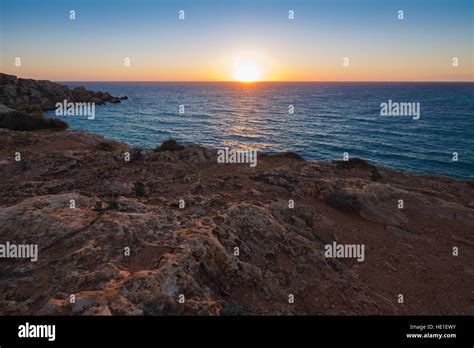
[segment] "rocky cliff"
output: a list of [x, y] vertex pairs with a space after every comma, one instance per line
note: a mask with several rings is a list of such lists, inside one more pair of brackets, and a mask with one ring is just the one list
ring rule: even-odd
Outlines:
[[44, 111], [55, 109], [55, 104], [66, 100], [69, 102], [90, 102], [99, 105], [103, 104], [107, 102], [114, 103], [119, 103], [121, 99], [125, 99], [128, 97], [114, 97], [106, 92], [96, 91], [98, 92], [88, 90], [81, 86], [71, 89], [66, 86], [46, 80], [40, 80], [17, 78], [16, 76], [0, 73], [0, 104], [4, 104], [7, 108], [16, 109], [26, 105], [37, 106]]
[[[0, 258], [0, 314], [38, 314], [95, 315], [128, 314], [146, 315], [189, 314], [215, 315], [265, 314], [473, 314], [472, 289], [474, 270], [474, 185], [472, 181], [458, 181], [443, 177], [410, 175], [376, 167], [357, 159], [346, 162], [324, 163], [303, 160], [295, 154], [275, 156], [260, 154], [256, 168], [243, 164], [218, 164], [215, 150], [194, 145], [164, 146], [154, 150], [137, 149], [87, 133], [76, 131], [53, 132], [49, 131], [21, 132], [0, 129], [0, 242], [38, 244], [38, 260]], [[324, 247], [334, 242], [365, 245], [364, 262], [349, 258], [327, 258]], [[54, 87], [58, 97], [67, 91], [61, 87]]]

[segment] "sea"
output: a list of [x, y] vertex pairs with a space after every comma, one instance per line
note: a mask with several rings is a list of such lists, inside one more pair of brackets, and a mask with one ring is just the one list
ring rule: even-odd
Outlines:
[[[108, 92], [114, 96], [129, 96], [119, 104], [108, 104], [95, 107], [95, 119], [84, 116], [60, 116], [74, 129], [85, 130], [135, 146], [154, 148], [171, 137], [182, 143], [194, 143], [213, 148], [253, 149], [270, 153], [296, 152], [306, 159], [327, 161], [342, 160], [345, 156], [362, 158], [372, 163], [400, 171], [423, 174], [436, 174], [462, 179], [474, 179], [474, 83], [368, 82], [269, 82], [247, 83], [225, 82], [61, 82], [70, 87], [84, 86], [88, 89]], [[47, 114], [54, 117], [54, 110]]]

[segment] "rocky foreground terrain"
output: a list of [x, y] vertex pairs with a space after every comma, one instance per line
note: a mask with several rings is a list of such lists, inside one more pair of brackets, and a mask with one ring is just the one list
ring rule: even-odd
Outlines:
[[120, 99], [127, 99], [126, 95], [120, 98], [112, 96], [107, 92], [95, 91], [88, 90], [81, 86], [71, 89], [64, 85], [46, 80], [40, 80], [17, 78], [17, 76], [0, 73], [0, 105], [2, 104], [8, 108], [15, 109], [26, 105], [33, 106], [38, 106], [42, 111], [54, 110], [56, 103], [66, 100], [69, 102], [89, 102], [101, 105], [107, 102], [114, 103], [120, 103]]
[[[361, 160], [329, 163], [306, 161], [293, 154], [273, 156], [261, 154], [255, 169], [245, 164], [217, 164], [216, 151], [193, 145], [182, 146], [169, 142], [154, 150], [137, 149], [81, 131], [54, 132], [49, 130], [22, 132], [0, 129], [0, 242], [39, 244], [38, 262], [22, 259], [0, 259], [0, 314], [131, 315], [196, 314], [200, 315], [325, 314], [473, 314], [474, 254], [474, 183], [441, 177], [409, 175], [375, 167]], [[325, 258], [324, 245], [334, 243], [361, 243], [365, 245], [365, 260]], [[129, 162], [124, 160], [124, 152], [132, 154]], [[405, 201], [403, 209], [398, 208], [398, 199]], [[459, 255], [453, 257], [453, 247], [458, 247]], [[16, 152], [21, 153], [21, 161], [15, 161]], [[294, 208], [289, 208], [289, 200], [294, 200]], [[294, 295], [294, 303], [289, 303], [289, 295]], [[399, 303], [399, 294], [403, 294], [403, 303]], [[69, 301], [74, 293], [75, 303]]]

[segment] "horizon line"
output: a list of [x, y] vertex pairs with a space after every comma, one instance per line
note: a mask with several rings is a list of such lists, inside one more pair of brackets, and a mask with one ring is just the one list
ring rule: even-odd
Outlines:
[[134, 83], [138, 82], [147, 83], [232, 83], [245, 85], [249, 85], [261, 83], [474, 83], [474, 80], [275, 80], [246, 82], [231, 80], [49, 80], [53, 82], [127, 82]]

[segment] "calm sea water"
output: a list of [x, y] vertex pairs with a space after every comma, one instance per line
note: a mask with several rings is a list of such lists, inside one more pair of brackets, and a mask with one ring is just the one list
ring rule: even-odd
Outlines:
[[[322, 160], [341, 160], [344, 152], [398, 170], [419, 173], [434, 173], [460, 178], [474, 179], [474, 83], [260, 83], [254, 84], [220, 83], [64, 82], [71, 87], [82, 85], [89, 89], [107, 91], [113, 95], [127, 95], [129, 99], [115, 105], [96, 106], [96, 118], [92, 120], [77, 116], [63, 116], [71, 128], [91, 131], [134, 146], [155, 147], [168, 138], [174, 138], [183, 143], [194, 143], [214, 147], [252, 148], [269, 152], [295, 151], [307, 159]], [[390, 99], [395, 102], [420, 102], [421, 117], [418, 121], [409, 116], [389, 117], [380, 116], [380, 104]], [[459, 162], [452, 162], [452, 152], [459, 152]], [[179, 105], [185, 105], [185, 114], [179, 114]], [[294, 105], [294, 114], [289, 114], [289, 105]]]

